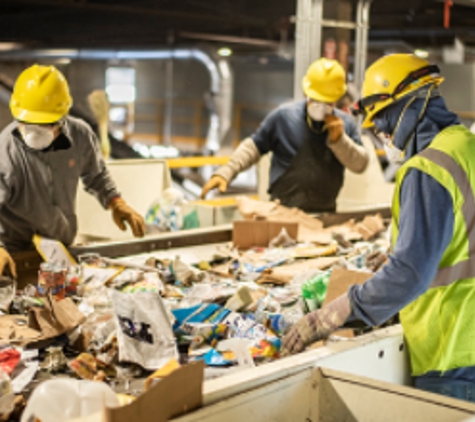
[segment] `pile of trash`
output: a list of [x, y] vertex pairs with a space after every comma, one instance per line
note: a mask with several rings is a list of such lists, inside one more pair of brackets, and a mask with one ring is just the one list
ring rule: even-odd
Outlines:
[[[303, 222], [293, 237], [285, 228], [293, 219], [282, 215], [283, 206], [277, 205], [281, 214], [279, 220], [283, 225], [265, 246], [253, 246], [243, 250], [232, 244], [208, 245], [206, 254], [174, 254], [164, 251], [117, 259], [91, 254], [79, 256], [77, 261], [68, 256], [60, 262], [49, 259], [62, 253], [43, 254], [47, 261], [40, 266], [37, 285], [16, 290], [14, 280], [0, 280], [0, 306], [5, 314], [0, 317], [0, 414], [17, 421], [28, 399], [22, 420], [34, 417], [44, 422], [82, 416], [82, 410], [58, 417], [40, 398], [58, 392], [88, 390], [87, 396], [94, 397], [103, 386], [111, 390], [101, 393], [112, 407], [132, 400], [169, 373], [187, 362], [202, 361], [206, 365], [205, 378], [218, 377], [278, 359], [283, 335], [306, 313], [318, 308], [352, 282], [362, 282], [385, 263], [388, 246], [383, 219], [378, 215], [368, 217], [360, 223], [350, 221], [342, 225], [325, 228], [316, 219], [303, 215]], [[123, 394], [118, 398], [110, 395], [111, 391]], [[266, 219], [273, 213], [266, 209]], [[77, 384], [81, 379], [89, 384]]]

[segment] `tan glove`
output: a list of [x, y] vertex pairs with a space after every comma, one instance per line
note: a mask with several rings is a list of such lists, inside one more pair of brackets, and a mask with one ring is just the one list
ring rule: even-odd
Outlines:
[[15, 280], [17, 277], [16, 266], [11, 256], [6, 249], [2, 248], [0, 248], [0, 276], [4, 274], [5, 270], [6, 266]]
[[306, 347], [312, 343], [327, 337], [333, 332], [344, 324], [351, 313], [351, 309], [349, 300], [346, 293], [322, 308], [308, 314], [297, 322], [290, 330], [283, 340], [281, 353], [281, 357], [303, 351]]
[[344, 125], [343, 120], [338, 117], [334, 115], [327, 115], [324, 119], [324, 130], [328, 130], [328, 138], [332, 143], [336, 142], [342, 138], [344, 131]]
[[209, 181], [205, 184], [202, 190], [201, 197], [201, 199], [204, 199], [210, 190], [217, 188], [218, 188], [220, 192], [224, 193], [227, 189], [228, 183], [223, 177], [217, 175], [213, 175]]
[[124, 231], [126, 230], [126, 226], [124, 222], [125, 220], [129, 224], [135, 237], [143, 237], [145, 233], [145, 223], [143, 217], [140, 215], [129, 206], [127, 204], [122, 198], [116, 197], [110, 202], [109, 207], [112, 211], [112, 214], [114, 221], [119, 228]]

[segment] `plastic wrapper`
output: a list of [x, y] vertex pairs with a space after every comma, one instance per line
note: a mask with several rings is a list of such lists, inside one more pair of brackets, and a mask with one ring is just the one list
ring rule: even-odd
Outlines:
[[184, 292], [185, 296], [179, 306], [184, 308], [194, 306], [206, 302], [212, 302], [227, 298], [231, 296], [236, 292], [237, 288], [236, 286], [229, 286], [221, 284], [200, 283], [194, 285]]
[[161, 231], [177, 231], [182, 229], [184, 224], [184, 220], [181, 206], [186, 203], [183, 193], [175, 188], [168, 188], [163, 193], [160, 198], [151, 205], [145, 217], [146, 223], [154, 225]]
[[263, 339], [276, 338], [275, 334], [268, 330], [264, 325], [257, 322], [252, 318], [247, 317], [241, 314], [234, 312], [230, 312], [222, 322], [229, 326], [231, 329], [230, 337], [245, 338], [253, 340], [259, 340]]
[[332, 272], [328, 271], [316, 275], [310, 278], [302, 284], [302, 297], [303, 297], [307, 312], [320, 308], [323, 303], [325, 299], [329, 280]]
[[158, 369], [173, 358], [178, 359], [178, 353], [170, 322], [164, 305], [159, 295], [148, 293], [125, 294], [110, 288], [109, 292], [116, 317], [119, 352], [119, 361], [135, 362], [144, 368], [151, 370]]
[[107, 366], [106, 364], [90, 354], [86, 353], [82, 353], [75, 359], [71, 361], [69, 365], [71, 369], [75, 372], [78, 377], [84, 380], [105, 380], [106, 377], [115, 375], [115, 369], [111, 366]]
[[172, 310], [172, 313], [176, 320], [173, 329], [176, 330], [184, 323], [202, 323], [207, 322], [212, 324], [221, 322], [230, 312], [230, 311], [216, 304], [201, 304], [189, 308]]
[[171, 267], [172, 273], [175, 277], [178, 282], [184, 285], [189, 285], [194, 282], [199, 282], [203, 281], [208, 274], [191, 266], [185, 262], [177, 255], [173, 261], [172, 260]]
[[262, 358], [266, 358], [273, 359], [279, 358], [279, 352], [281, 345], [280, 339], [275, 338], [273, 339], [266, 339], [260, 340], [258, 344], [250, 348], [251, 354], [254, 359]]
[[164, 291], [164, 286], [157, 273], [144, 273], [141, 281], [125, 285], [122, 289], [123, 292], [128, 293], [136, 293], [140, 292], [145, 293], [159, 293]]
[[64, 369], [67, 365], [67, 361], [65, 356], [62, 350], [62, 347], [50, 347], [46, 350], [47, 354], [45, 358], [41, 364], [41, 368], [51, 373], [59, 372]]
[[269, 242], [269, 248], [280, 247], [287, 247], [294, 246], [296, 243], [295, 239], [294, 239], [290, 236], [285, 228], [282, 228], [281, 232], [274, 238]]
[[13, 348], [8, 348], [0, 351], [0, 369], [9, 375], [11, 375], [13, 371], [21, 360], [21, 353], [17, 350]]
[[201, 356], [196, 358], [198, 360], [203, 360], [207, 366], [230, 366], [235, 364], [236, 357], [234, 353], [229, 351], [225, 352], [220, 352], [213, 348], [211, 348], [208, 352]]
[[66, 282], [65, 287], [66, 291], [66, 295], [72, 296], [77, 295], [82, 295], [82, 269], [83, 267], [79, 265], [69, 267], [66, 273]]
[[63, 422], [75, 418], [83, 417], [100, 412], [104, 409], [104, 406], [111, 407], [118, 407], [120, 404], [116, 395], [112, 389], [104, 383], [91, 381], [75, 380], [62, 378], [60, 379], [49, 380], [42, 383], [36, 388], [29, 400], [26, 408], [21, 418], [21, 422], [28, 422], [36, 420], [43, 422]]
[[178, 329], [178, 332], [183, 334], [192, 338], [191, 346], [190, 347], [194, 349], [206, 343], [210, 344], [215, 341], [218, 341], [227, 337], [228, 333], [228, 325], [221, 323], [212, 324], [208, 323], [188, 323], [184, 322]]

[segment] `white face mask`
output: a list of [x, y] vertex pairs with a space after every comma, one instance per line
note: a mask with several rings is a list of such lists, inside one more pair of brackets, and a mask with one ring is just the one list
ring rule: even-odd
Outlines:
[[315, 101], [310, 101], [307, 105], [307, 112], [311, 119], [315, 121], [323, 121], [325, 117], [326, 116], [331, 114], [333, 110], [333, 108], [331, 105]]
[[19, 130], [26, 145], [33, 149], [38, 150], [42, 150], [48, 147], [52, 143], [55, 138], [54, 128], [48, 127], [44, 127], [37, 125], [19, 125]]

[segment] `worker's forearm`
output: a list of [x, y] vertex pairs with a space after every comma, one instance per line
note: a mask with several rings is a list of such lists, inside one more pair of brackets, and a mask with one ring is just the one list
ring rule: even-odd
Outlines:
[[453, 206], [451, 197], [448, 191], [433, 178], [416, 170], [410, 170], [403, 183], [401, 193], [401, 209], [399, 219], [399, 233], [393, 254], [389, 258], [389, 262], [369, 280], [365, 284], [352, 286], [349, 292], [349, 296], [352, 307], [352, 319], [359, 319], [371, 325], [378, 325], [397, 313], [405, 306], [417, 298], [429, 288], [437, 272], [441, 257], [451, 240], [453, 233]]
[[259, 161], [261, 155], [254, 142], [251, 138], [246, 138], [239, 146], [232, 155], [228, 163], [217, 170], [214, 174], [223, 177], [228, 183], [232, 180], [241, 172], [246, 170]]
[[328, 146], [333, 152], [339, 161], [347, 168], [353, 172], [358, 173], [362, 173], [367, 167], [369, 160], [369, 156], [364, 146], [356, 144], [349, 136], [344, 133], [337, 142], [328, 142]]

